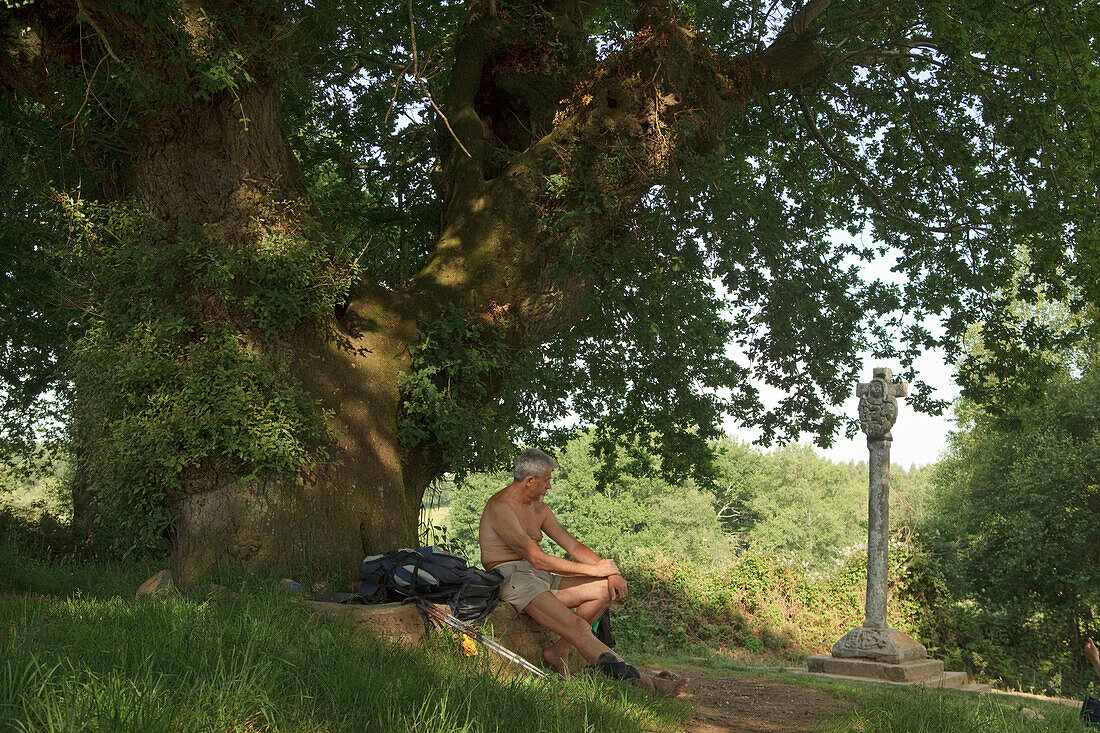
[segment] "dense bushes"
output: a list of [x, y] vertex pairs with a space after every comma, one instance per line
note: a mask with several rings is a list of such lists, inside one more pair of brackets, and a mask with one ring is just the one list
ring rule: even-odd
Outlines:
[[[864, 616], [866, 513], [866, 465], [835, 464], [815, 456], [810, 449], [794, 446], [769, 454], [732, 442], [720, 443], [716, 487], [706, 491], [689, 482], [672, 484], [657, 476], [621, 470], [609, 486], [599, 488], [588, 435], [579, 437], [558, 454], [559, 465], [545, 500], [569, 531], [601, 555], [616, 557], [631, 587], [630, 596], [615, 612], [615, 635], [632, 653], [653, 654], [709, 649], [730, 655], [790, 659], [827, 651], [843, 633], [862, 622]], [[450, 500], [447, 541], [454, 550], [478, 560], [477, 523], [487, 498], [512, 481], [508, 473], [470, 475], [461, 486], [444, 489]], [[909, 591], [908, 565], [913, 547], [896, 541], [891, 549], [891, 624], [914, 634], [922, 611]], [[899, 503], [906, 506], [898, 525], [913, 521], [922, 504], [927, 472], [897, 470]], [[547, 540], [545, 551], [561, 552]]]
[[[724, 564], [745, 551], [786, 557], [804, 568], [830, 568], [840, 553], [866, 540], [867, 466], [863, 463], [836, 464], [817, 456], [806, 446], [792, 446], [769, 453], [724, 439], [717, 444], [716, 482], [706, 489], [691, 482], [668, 482], [660, 473], [620, 468], [606, 487], [598, 484], [599, 461], [591, 455], [592, 436], [584, 434], [569, 442], [557, 456], [559, 464], [545, 501], [572, 534], [599, 553], [623, 558], [637, 549], [705, 567]], [[449, 483], [441, 489], [450, 505], [446, 539], [457, 552], [479, 559], [476, 539], [478, 519], [488, 497], [512, 481], [507, 473], [469, 475], [459, 487]], [[892, 521], [895, 527], [915, 523], [924, 507], [928, 473], [925, 469], [904, 470], [895, 465], [893, 472]], [[556, 545], [545, 543], [546, 551], [557, 551]]]
[[[657, 551], [685, 561], [699, 562], [729, 559], [736, 553], [734, 543], [723, 532], [713, 508], [713, 496], [689, 484], [671, 485], [657, 477], [621, 472], [612, 486], [599, 490], [595, 477], [597, 464], [590, 454], [591, 436], [583, 436], [568, 444], [558, 457], [560, 466], [553, 476], [552, 486], [544, 499], [568, 530], [598, 553], [620, 557], [638, 549]], [[477, 524], [488, 497], [511, 482], [510, 474], [471, 474], [460, 487], [447, 492], [451, 498], [448, 539], [454, 549], [476, 560], [480, 558], [477, 542]], [[551, 542], [544, 542], [544, 549], [549, 552], [561, 551]]]
[[1100, 370], [1094, 366], [1079, 377], [1065, 375], [1050, 384], [1043, 399], [994, 414], [972, 407], [964, 409], [965, 430], [957, 435], [935, 473], [934, 510], [921, 537], [928, 559], [917, 568], [924, 597], [933, 610], [927, 634], [945, 655], [984, 675], [1038, 690], [1074, 695], [1094, 679], [1080, 655], [1084, 637], [1093, 632], [1093, 612], [1100, 603], [1100, 525], [1096, 520], [1100, 507]]
[[[674, 560], [658, 554], [635, 552], [621, 562], [630, 586], [630, 595], [615, 612], [615, 633], [627, 649], [636, 653], [659, 654], [709, 650], [741, 658], [799, 659], [807, 655], [827, 652], [840, 636], [863, 621], [866, 559], [861, 548], [842, 555], [827, 568], [811, 570], [793, 557], [749, 552], [728, 563], [707, 568]], [[908, 547], [897, 543], [891, 547], [891, 599], [889, 619], [892, 626], [914, 634], [922, 610], [911, 601], [908, 591]]]

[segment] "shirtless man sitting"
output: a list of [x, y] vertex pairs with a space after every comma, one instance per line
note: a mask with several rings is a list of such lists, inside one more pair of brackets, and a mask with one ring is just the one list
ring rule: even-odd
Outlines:
[[[603, 559], [568, 533], [542, 499], [551, 484], [551, 472], [558, 465], [550, 455], [536, 449], [522, 451], [516, 460], [512, 483], [492, 496], [487, 503], [479, 524], [479, 541], [483, 566], [502, 575], [501, 598], [561, 637], [542, 653], [546, 663], [560, 673], [565, 671], [565, 660], [570, 648], [574, 646], [585, 660], [607, 674], [626, 679], [637, 678], [644, 687], [657, 694], [676, 696], [686, 687], [688, 680], [657, 677], [639, 672], [596, 638], [590, 628], [612, 601], [626, 597], [627, 587], [613, 559]], [[544, 533], [564, 549], [575, 561], [545, 554], [539, 545]]]

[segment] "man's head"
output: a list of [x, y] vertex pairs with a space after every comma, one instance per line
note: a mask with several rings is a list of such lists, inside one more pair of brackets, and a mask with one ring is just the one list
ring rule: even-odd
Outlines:
[[516, 483], [522, 483], [528, 476], [540, 479], [547, 478], [550, 472], [558, 466], [556, 460], [548, 454], [538, 449], [528, 449], [523, 451], [517, 456], [514, 467], [513, 478]]

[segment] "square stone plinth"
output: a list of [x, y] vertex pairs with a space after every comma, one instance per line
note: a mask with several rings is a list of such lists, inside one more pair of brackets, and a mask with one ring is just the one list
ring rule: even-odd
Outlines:
[[838, 658], [831, 655], [819, 655], [807, 658], [807, 669], [812, 673], [861, 678], [900, 683], [915, 683], [926, 682], [943, 676], [943, 662], [939, 660], [926, 659], [895, 664], [852, 658]]

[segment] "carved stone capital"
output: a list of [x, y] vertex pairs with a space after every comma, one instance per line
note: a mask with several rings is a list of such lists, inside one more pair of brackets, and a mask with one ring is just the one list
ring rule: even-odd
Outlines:
[[890, 628], [871, 628], [862, 626], [851, 630], [835, 643], [831, 651], [832, 656], [838, 658], [856, 658], [895, 664], [927, 658], [927, 651], [924, 646], [896, 629]]
[[858, 410], [861, 427], [870, 440], [889, 440], [891, 429], [897, 417], [898, 407], [896, 398], [906, 396], [908, 392], [908, 385], [904, 382], [893, 382], [890, 368], [874, 368], [872, 382], [857, 385], [856, 394], [860, 399]]

